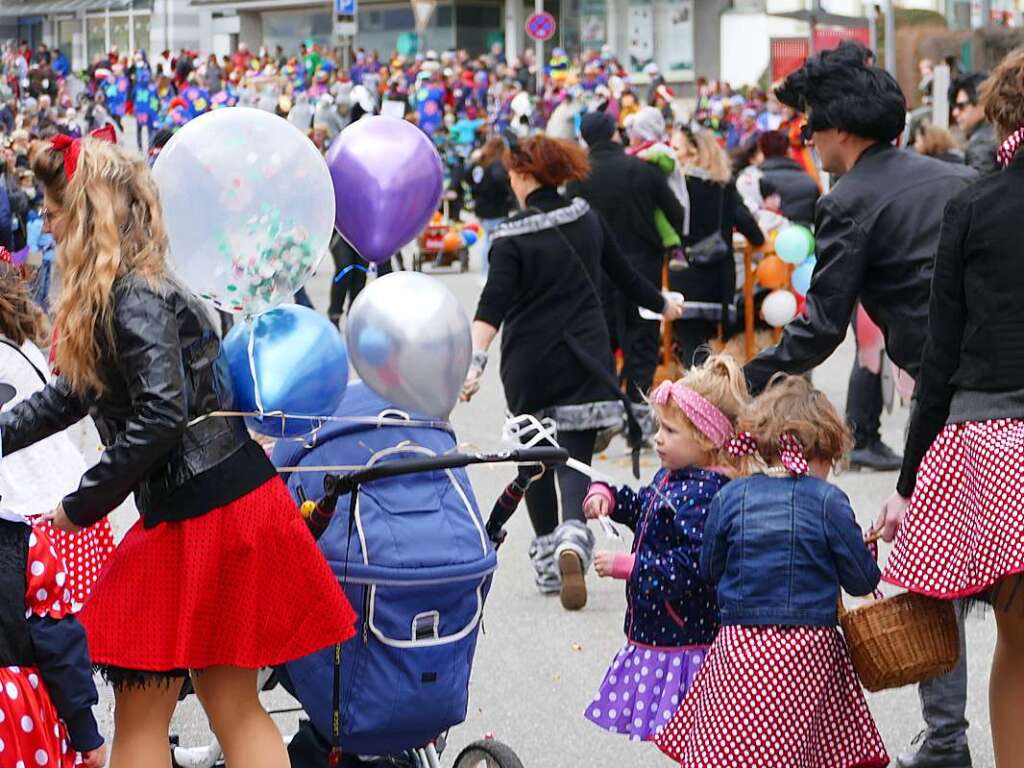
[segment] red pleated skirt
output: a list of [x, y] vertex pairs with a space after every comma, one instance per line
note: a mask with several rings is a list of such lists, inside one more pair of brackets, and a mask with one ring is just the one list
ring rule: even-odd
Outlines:
[[283, 663], [346, 640], [354, 634], [354, 613], [282, 481], [276, 477], [235, 501], [195, 518], [144, 528], [140, 520], [129, 530], [102, 571], [79, 617], [86, 631], [93, 664], [151, 672], [230, 666], [252, 669]]

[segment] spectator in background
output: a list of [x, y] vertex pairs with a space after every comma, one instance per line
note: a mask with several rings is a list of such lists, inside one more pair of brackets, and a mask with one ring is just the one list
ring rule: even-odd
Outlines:
[[816, 183], [797, 162], [789, 157], [789, 140], [787, 136], [777, 131], [767, 131], [758, 138], [759, 167], [761, 172], [761, 197], [766, 198], [773, 193], [778, 195], [781, 201], [782, 214], [791, 221], [808, 226], [813, 224], [815, 208], [820, 192]]
[[952, 114], [956, 121], [966, 140], [965, 153], [965, 163], [983, 176], [996, 172], [1000, 169], [996, 159], [996, 149], [997, 143], [995, 129], [986, 119], [983, 107], [979, 103], [979, 91], [981, 84], [987, 79], [987, 73], [968, 73], [957, 79], [950, 88]]
[[[585, 179], [571, 183], [567, 191], [569, 197], [582, 197], [605, 219], [616, 241], [633, 267], [654, 289], [660, 289], [664, 251], [654, 218], [655, 210], [660, 209], [671, 226], [679, 233], [685, 232], [685, 212], [663, 172], [653, 165], [627, 154], [624, 147], [614, 139], [617, 127], [613, 118], [605, 112], [593, 112], [584, 116], [581, 122], [581, 135], [589, 149], [590, 169]], [[614, 304], [615, 335], [624, 353], [622, 375], [635, 413], [642, 414], [647, 422], [645, 429], [653, 427], [644, 398], [651, 388], [658, 361], [660, 321], [640, 318], [636, 301], [620, 292], [615, 292], [613, 297], [607, 296]]]
[[919, 154], [932, 157], [951, 163], [961, 164], [965, 163], [963, 153], [957, 148], [953, 137], [948, 130], [922, 121], [915, 129], [912, 147]]
[[509, 182], [509, 177], [503, 160], [507, 145], [500, 136], [492, 136], [478, 153], [474, 153], [473, 162], [470, 172], [470, 187], [474, 202], [475, 211], [483, 231], [483, 256], [482, 275], [486, 280], [491, 235], [498, 225], [504, 221], [515, 206], [515, 202]]

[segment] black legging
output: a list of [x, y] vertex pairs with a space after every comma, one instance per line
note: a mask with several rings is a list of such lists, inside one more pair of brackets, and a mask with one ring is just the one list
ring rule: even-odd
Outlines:
[[[349, 307], [366, 284], [366, 272], [361, 269], [352, 269], [339, 280], [332, 281], [331, 285], [328, 315], [333, 322], [337, 322], [345, 310], [347, 298]], [[335, 233], [330, 244], [330, 249], [335, 268], [335, 278], [344, 269], [352, 264], [365, 267], [366, 263], [343, 237]], [[377, 265], [377, 276], [382, 276], [393, 272], [390, 259]]]
[[[582, 506], [590, 481], [586, 476], [569, 467], [559, 466], [553, 474], [550, 470], [531, 485], [526, 493], [527, 508], [536, 536], [551, 534], [564, 521], [560, 518], [558, 498], [555, 487], [555, 474], [557, 474], [564, 520], [585, 520]], [[557, 436], [558, 443], [569, 452], [570, 457], [589, 465], [592, 460], [597, 429], [580, 431], [560, 431]]]

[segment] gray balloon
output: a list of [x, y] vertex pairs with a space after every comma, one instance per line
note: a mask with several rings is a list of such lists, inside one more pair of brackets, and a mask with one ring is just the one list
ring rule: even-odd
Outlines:
[[346, 338], [350, 359], [361, 379], [377, 394], [404, 409], [434, 418], [447, 418], [456, 403], [471, 362], [472, 346], [469, 320], [454, 294], [438, 279], [414, 272], [398, 272], [376, 279], [363, 290], [351, 307], [346, 327]]

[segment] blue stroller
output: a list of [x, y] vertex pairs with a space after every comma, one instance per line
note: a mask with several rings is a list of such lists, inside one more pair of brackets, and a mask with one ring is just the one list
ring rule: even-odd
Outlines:
[[[325, 422], [310, 446], [298, 441], [280, 441], [272, 456], [277, 467], [313, 470], [287, 473], [287, 485], [308, 516], [311, 529], [358, 615], [357, 635], [347, 643], [286, 664], [279, 672], [282, 684], [302, 705], [308, 717], [290, 747], [293, 766], [403, 766], [409, 768], [439, 768], [445, 733], [466, 718], [470, 673], [485, 602], [497, 562], [495, 549], [505, 536], [502, 527], [537, 471], [565, 459], [563, 450], [550, 448], [475, 455], [456, 454], [456, 440], [449, 424], [399, 412], [359, 382], [352, 383], [336, 415], [350, 420]], [[518, 478], [504, 493], [488, 523], [484, 523], [465, 470], [468, 464], [512, 461], [521, 464]], [[455, 768], [522, 768], [512, 749], [490, 738], [470, 745], [455, 759]], [[333, 475], [319, 467], [359, 467], [349, 474]]]

